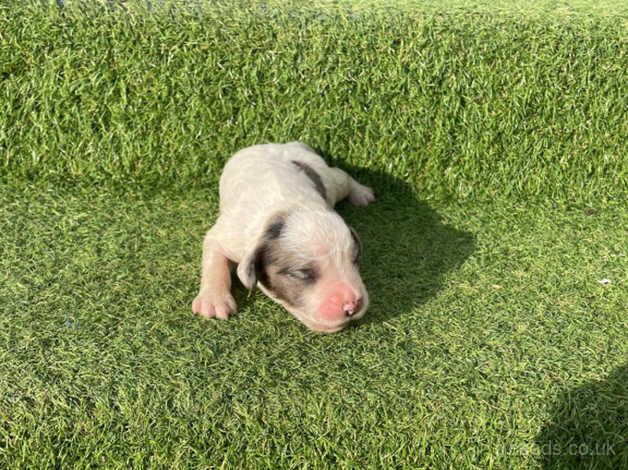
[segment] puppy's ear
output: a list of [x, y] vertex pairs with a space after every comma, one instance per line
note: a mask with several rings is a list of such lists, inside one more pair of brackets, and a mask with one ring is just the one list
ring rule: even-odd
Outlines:
[[272, 245], [277, 243], [285, 224], [285, 214], [281, 212], [273, 215], [267, 225], [262, 235], [254, 246], [243, 258], [240, 262], [237, 268], [237, 274], [242, 284], [250, 290], [254, 289], [257, 281], [266, 286], [265, 271], [265, 266], [272, 258]]
[[360, 238], [357, 233], [353, 227], [349, 226], [350, 231], [355, 244], [353, 250], [354, 248], [353, 255], [353, 260], [356, 264], [360, 261], [362, 254], [363, 250], [363, 246]]
[[260, 262], [261, 253], [262, 249], [261, 246], [257, 246], [247, 254], [240, 262], [237, 267], [237, 276], [245, 287], [250, 290], [253, 290], [256, 286], [258, 279], [257, 273]]

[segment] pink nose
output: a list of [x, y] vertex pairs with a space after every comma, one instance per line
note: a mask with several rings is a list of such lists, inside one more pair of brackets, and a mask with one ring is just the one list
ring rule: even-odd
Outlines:
[[320, 307], [319, 313], [322, 319], [329, 320], [339, 320], [344, 317], [350, 317], [358, 313], [363, 306], [363, 301], [362, 297], [356, 294], [355, 290], [345, 283], [336, 286], [328, 294], [325, 300]]

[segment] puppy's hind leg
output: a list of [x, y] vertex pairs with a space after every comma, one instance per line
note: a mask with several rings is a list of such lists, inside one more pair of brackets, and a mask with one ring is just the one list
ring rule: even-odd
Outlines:
[[220, 244], [212, 237], [212, 230], [210, 230], [204, 238], [203, 247], [201, 277], [201, 281], [199, 293], [192, 303], [192, 311], [206, 318], [212, 318], [227, 319], [229, 315], [236, 313], [236, 304], [234, 299], [230, 292], [231, 284], [230, 262], [227, 257], [223, 254]]
[[360, 206], [364, 207], [371, 203], [375, 201], [374, 191], [369, 187], [366, 186], [359, 183], [355, 180], [349, 176], [350, 180], [350, 191], [348, 197], [350, 203], [356, 206]]
[[371, 188], [361, 184], [351, 177], [348, 173], [338, 168], [330, 168], [331, 172], [334, 190], [334, 204], [348, 196], [350, 203], [356, 206], [366, 206], [375, 200], [374, 192]]

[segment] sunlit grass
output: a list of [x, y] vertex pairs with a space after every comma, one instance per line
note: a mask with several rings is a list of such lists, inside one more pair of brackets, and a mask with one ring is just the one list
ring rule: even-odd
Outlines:
[[51, 178], [65, 184], [86, 179], [100, 184], [136, 182], [146, 186], [197, 187], [217, 178], [224, 161], [234, 150], [253, 143], [301, 139], [343, 160], [403, 178], [429, 197], [488, 200], [503, 196], [530, 199], [596, 202], [625, 196], [626, 108], [628, 62], [623, 41], [627, 32], [623, 15], [557, 14], [532, 15], [513, 7], [500, 14], [483, 9], [414, 8], [413, 13], [326, 6], [278, 7], [216, 5], [202, 9], [160, 9], [140, 14], [133, 9], [30, 7], [17, 3], [1, 6], [0, 73], [3, 99], [0, 103], [0, 175], [7, 177]]

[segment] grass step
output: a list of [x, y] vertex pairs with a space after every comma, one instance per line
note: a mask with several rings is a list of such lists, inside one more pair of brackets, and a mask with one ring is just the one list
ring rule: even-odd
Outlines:
[[554, 2], [532, 2], [525, 11], [512, 2], [502, 2], [491, 9], [487, 2], [457, 2], [419, 6], [404, 2], [395, 8], [356, 2], [352, 7], [326, 2], [305, 6], [296, 1], [279, 6], [276, 2], [226, 2], [202, 8], [176, 2], [148, 11], [133, 2], [125, 8], [87, 7], [69, 3], [63, 8], [15, 2], [1, 6], [0, 77], [3, 97], [0, 107], [0, 179], [48, 180], [70, 185], [77, 181], [158, 186], [199, 187], [216, 180], [223, 163], [235, 150], [254, 143], [301, 139], [339, 161], [400, 177], [421, 191], [425, 198], [484, 200], [503, 197], [589, 203], [626, 197], [627, 102], [626, 9], [616, 2], [577, 2], [553, 8]]

